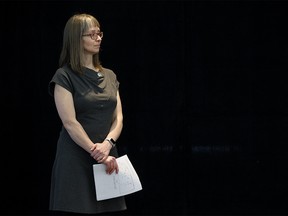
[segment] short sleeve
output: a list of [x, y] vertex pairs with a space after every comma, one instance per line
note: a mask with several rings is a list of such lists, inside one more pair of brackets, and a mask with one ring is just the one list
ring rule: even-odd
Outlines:
[[117, 77], [115, 80], [115, 84], [118, 91], [120, 83], [117, 79]]
[[48, 85], [48, 92], [52, 97], [54, 94], [54, 90], [55, 84], [57, 84], [63, 87], [72, 93], [73, 93], [74, 90], [68, 72], [64, 71], [63, 68], [58, 68]]
[[117, 91], [119, 89], [120, 83], [117, 77], [117, 76], [114, 71], [109, 69], [108, 71], [110, 74], [110, 79], [112, 79], [113, 86], [116, 87]]

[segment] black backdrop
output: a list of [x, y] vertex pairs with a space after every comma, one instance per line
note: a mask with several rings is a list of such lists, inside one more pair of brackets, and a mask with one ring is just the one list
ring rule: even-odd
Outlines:
[[1, 114], [1, 214], [48, 214], [50, 174], [60, 125], [52, 97], [47, 94], [47, 84], [57, 68], [64, 26], [68, 18], [76, 12], [86, 12], [95, 15], [99, 20], [104, 34], [101, 55], [103, 65], [114, 70], [120, 82], [124, 116], [124, 130], [118, 142], [119, 153], [128, 155], [141, 179], [143, 190], [127, 196], [128, 214], [139, 215], [223, 215], [227, 214], [264, 215], [287, 215], [287, 134], [287, 20], [288, 3], [283, 1], [92, 1], [4, 1], [0, 2], [1, 46]]

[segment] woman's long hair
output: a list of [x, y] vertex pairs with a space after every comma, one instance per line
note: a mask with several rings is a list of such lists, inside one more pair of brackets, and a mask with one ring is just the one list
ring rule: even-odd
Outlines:
[[[87, 31], [91, 27], [95, 26], [100, 28], [100, 25], [97, 19], [91, 15], [83, 13], [84, 14], [76, 14], [71, 17], [67, 22], [64, 29], [63, 39], [63, 43], [59, 61], [59, 66], [62, 67], [66, 65], [70, 66], [72, 70], [80, 74], [83, 74], [83, 59], [82, 52], [84, 48], [83, 47], [82, 37], [83, 33]], [[99, 52], [93, 56], [93, 65], [101, 71], [102, 67], [99, 58]]]

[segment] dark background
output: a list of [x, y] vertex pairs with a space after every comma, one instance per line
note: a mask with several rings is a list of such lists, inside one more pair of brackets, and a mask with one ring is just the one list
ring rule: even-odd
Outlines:
[[287, 39], [288, 3], [284, 1], [87, 1], [0, 1], [1, 51], [1, 174], [1, 213], [24, 215], [48, 214], [50, 175], [56, 147], [56, 143], [61, 124], [55, 109], [53, 98], [47, 92], [48, 83], [57, 69], [62, 40], [63, 28], [68, 18], [76, 12], [92, 13], [100, 22], [104, 34], [101, 53], [101, 60], [103, 65], [114, 70], [118, 77], [123, 106], [124, 128], [118, 143], [119, 153], [128, 155], [142, 182], [143, 190], [126, 197], [128, 209], [125, 213], [135, 215], [287, 215], [288, 192], [287, 145]]

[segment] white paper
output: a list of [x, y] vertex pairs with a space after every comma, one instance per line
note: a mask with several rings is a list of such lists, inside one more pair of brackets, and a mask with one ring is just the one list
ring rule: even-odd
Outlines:
[[98, 201], [117, 197], [122, 196], [136, 192], [142, 190], [142, 186], [138, 176], [127, 155], [124, 155], [116, 159], [118, 163], [119, 171], [117, 175], [114, 171], [111, 175], [106, 173], [106, 166], [103, 164], [93, 164], [93, 170], [95, 183], [96, 193], [96, 198]]

